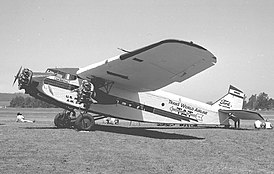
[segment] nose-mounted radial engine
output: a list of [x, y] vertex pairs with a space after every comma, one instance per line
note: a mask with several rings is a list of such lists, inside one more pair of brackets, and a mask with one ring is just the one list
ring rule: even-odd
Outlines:
[[[60, 128], [65, 128], [74, 127], [80, 130], [92, 130], [95, 124], [95, 120], [106, 117], [100, 113], [93, 112], [91, 109], [91, 104], [116, 104], [116, 98], [107, 94], [114, 82], [109, 82], [101, 79], [97, 79], [85, 80], [79, 79], [76, 73], [78, 69], [74, 68], [49, 68], [45, 73], [39, 72], [34, 72], [27, 68], [22, 69], [22, 66], [15, 77], [13, 84], [18, 81], [18, 89], [24, 89], [25, 93], [29, 94], [34, 97], [41, 100], [55, 105], [59, 107], [64, 109], [64, 112], [57, 114], [54, 120], [55, 125]], [[77, 116], [75, 110], [77, 110], [81, 113]], [[105, 92], [100, 89], [98, 88], [104, 88]]]
[[[22, 70], [22, 68], [23, 67], [21, 67], [18, 72], [16, 76], [15, 77], [15, 81], [14, 79], [13, 86], [14, 84], [18, 79], [18, 88], [21, 89], [28, 89], [26, 88], [30, 85], [33, 73], [32, 71], [27, 68], [25, 68]], [[21, 69], [22, 71], [21, 73]]]

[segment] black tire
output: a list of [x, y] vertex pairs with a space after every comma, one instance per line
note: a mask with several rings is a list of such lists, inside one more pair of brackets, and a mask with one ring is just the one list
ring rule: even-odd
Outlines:
[[61, 128], [62, 126], [61, 121], [62, 117], [63, 117], [61, 113], [59, 113], [55, 116], [54, 121], [54, 123], [57, 128]]
[[81, 114], [76, 118], [75, 123], [75, 128], [80, 131], [80, 130], [89, 131], [94, 130], [95, 124], [94, 117], [92, 115], [85, 113], [83, 114]]
[[54, 121], [54, 123], [57, 128], [70, 128], [70, 120], [69, 120], [65, 117], [64, 113], [59, 113], [55, 116]]

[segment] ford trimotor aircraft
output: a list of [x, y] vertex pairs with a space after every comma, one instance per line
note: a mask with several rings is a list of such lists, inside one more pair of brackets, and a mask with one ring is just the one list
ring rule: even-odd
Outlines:
[[[181, 82], [210, 67], [216, 63], [216, 58], [211, 52], [199, 45], [189, 42], [178, 40], [164, 40], [133, 51], [126, 51], [122, 49], [125, 53], [121, 55], [81, 68], [48, 68], [45, 73], [37, 72], [33, 72], [26, 68], [22, 70], [22, 66], [15, 77], [14, 84], [18, 79], [18, 85], [19, 89], [24, 89], [26, 93], [34, 97], [65, 109], [65, 112], [56, 115], [54, 122], [57, 127], [74, 127], [80, 130], [90, 130], [94, 129], [95, 121], [106, 117], [111, 117], [134, 121], [157, 123], [186, 124], [192, 124], [197, 125], [201, 124], [222, 125], [229, 126], [229, 119], [236, 120], [243, 119], [260, 120], [264, 119], [260, 114], [253, 112], [242, 110], [244, 95], [242, 91], [232, 86], [230, 86], [227, 94], [215, 103], [211, 105], [192, 100], [173, 94], [161, 91], [160, 88], [164, 87], [174, 82]], [[76, 116], [75, 111], [80, 111], [80, 115]]]

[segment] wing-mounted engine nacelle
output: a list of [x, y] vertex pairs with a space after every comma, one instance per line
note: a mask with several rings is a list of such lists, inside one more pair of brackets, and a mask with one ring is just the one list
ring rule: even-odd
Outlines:
[[81, 103], [85, 104], [86, 107], [93, 103], [97, 103], [98, 102], [94, 99], [96, 95], [95, 90], [95, 89], [94, 85], [90, 82], [86, 80], [83, 80], [80, 86], [77, 90], [77, 102], [81, 104]]

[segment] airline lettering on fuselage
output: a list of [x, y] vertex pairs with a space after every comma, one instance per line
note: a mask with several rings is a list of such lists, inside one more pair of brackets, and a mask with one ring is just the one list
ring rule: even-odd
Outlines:
[[177, 102], [179, 101], [177, 101], [169, 100], [169, 104], [171, 104], [170, 110], [171, 112], [175, 112], [179, 114], [180, 115], [184, 115], [189, 117], [193, 117], [200, 121], [202, 121], [202, 118], [205, 114], [206, 116], [208, 112], [203, 110], [199, 108], [196, 108], [186, 104], [180, 102], [182, 101]]
[[66, 98], [67, 102], [71, 102], [72, 103], [77, 104], [77, 98], [70, 95], [66, 95]]
[[169, 104], [176, 105], [176, 106], [180, 106], [180, 103], [175, 101], [169, 100]]

